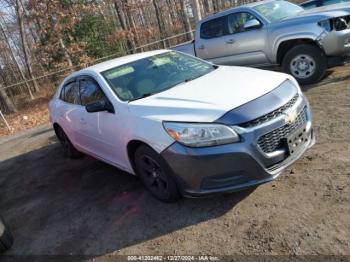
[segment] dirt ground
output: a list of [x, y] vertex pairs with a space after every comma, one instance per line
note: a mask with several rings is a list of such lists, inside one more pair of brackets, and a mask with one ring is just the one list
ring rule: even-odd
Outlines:
[[86, 255], [92, 258], [102, 258], [116, 254], [153, 255], [160, 254], [197, 255], [201, 254], [220, 255], [315, 255], [319, 254], [334, 255], [350, 255], [350, 98], [350, 66], [336, 68], [321, 84], [303, 88], [313, 110], [317, 142], [305, 155], [275, 181], [248, 191], [202, 199], [185, 199], [173, 204], [165, 204], [153, 199], [137, 179], [113, 167], [88, 157], [76, 161], [65, 159], [51, 129], [46, 127], [27, 132], [12, 139], [0, 138], [0, 211], [7, 220], [15, 238], [14, 247], [7, 253], [11, 255], [41, 255], [45, 254], [60, 255]]

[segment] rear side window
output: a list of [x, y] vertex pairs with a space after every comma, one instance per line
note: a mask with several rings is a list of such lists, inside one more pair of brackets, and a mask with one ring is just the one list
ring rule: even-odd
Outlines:
[[200, 33], [200, 37], [204, 39], [209, 39], [224, 36], [225, 34], [226, 20], [226, 16], [222, 17], [220, 17], [203, 23], [201, 26]]
[[60, 98], [64, 101], [68, 103], [75, 104], [80, 104], [80, 100], [79, 89], [76, 83], [76, 80], [65, 85], [62, 89], [60, 96]]
[[81, 80], [80, 81], [80, 90], [82, 105], [84, 106], [88, 104], [96, 102], [103, 99], [105, 96], [101, 89], [100, 88], [95, 81], [88, 79], [83, 79]]

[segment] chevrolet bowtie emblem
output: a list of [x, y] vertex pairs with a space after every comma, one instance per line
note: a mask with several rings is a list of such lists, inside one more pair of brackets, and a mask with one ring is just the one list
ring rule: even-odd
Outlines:
[[295, 121], [297, 117], [297, 112], [295, 111], [291, 111], [293, 112], [285, 113], [287, 116], [285, 119], [285, 123], [287, 124], [291, 124], [291, 123], [295, 122]]

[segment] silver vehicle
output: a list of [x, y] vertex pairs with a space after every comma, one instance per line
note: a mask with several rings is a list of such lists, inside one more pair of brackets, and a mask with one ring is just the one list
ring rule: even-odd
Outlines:
[[324, 6], [348, 2], [350, 5], [350, 0], [308, 0], [299, 4], [304, 8], [307, 9], [309, 9]]
[[273, 1], [269, 0], [254, 3], [227, 10], [206, 18], [198, 23], [194, 42], [175, 47], [175, 49], [222, 65], [248, 65], [255, 66], [280, 65], [284, 72], [291, 74], [302, 84], [309, 84], [319, 81], [323, 76], [326, 70], [330, 65], [341, 62], [350, 51], [350, 5], [347, 3], [306, 10], [299, 6], [286, 1]]

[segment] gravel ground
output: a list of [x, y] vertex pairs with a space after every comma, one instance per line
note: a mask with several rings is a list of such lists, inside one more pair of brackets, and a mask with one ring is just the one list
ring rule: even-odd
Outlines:
[[337, 255], [350, 255], [350, 118], [350, 67], [338, 67], [320, 84], [303, 88], [313, 109], [317, 143], [304, 156], [275, 181], [251, 190], [233, 194], [200, 199], [186, 199], [174, 204], [165, 204], [153, 199], [136, 178], [108, 165], [88, 157], [75, 161], [64, 158], [51, 130], [43, 128], [27, 132], [14, 139], [0, 140], [0, 209], [12, 230], [15, 240], [14, 247], [7, 253], [12, 255], [75, 254], [101, 258], [116, 254], [168, 254], [197, 255], [201, 254], [224, 255], [314, 255], [318, 254]]

